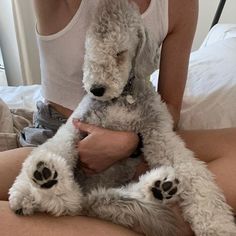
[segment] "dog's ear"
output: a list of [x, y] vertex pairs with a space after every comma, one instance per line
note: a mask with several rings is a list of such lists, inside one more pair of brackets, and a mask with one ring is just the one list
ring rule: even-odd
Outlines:
[[139, 41], [134, 62], [134, 73], [135, 77], [140, 78], [145, 78], [152, 74], [157, 68], [158, 67], [159, 55], [159, 47], [158, 43], [154, 41], [154, 39], [148, 30], [143, 26], [141, 26], [138, 32], [138, 37]]

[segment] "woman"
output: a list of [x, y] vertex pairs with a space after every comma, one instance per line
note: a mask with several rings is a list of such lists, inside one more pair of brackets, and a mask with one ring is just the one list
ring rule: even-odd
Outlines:
[[[67, 118], [83, 96], [81, 88], [81, 81], [85, 32], [94, 9], [99, 2], [98, 0], [87, 1], [75, 0], [34, 0], [37, 19], [38, 42], [41, 59], [43, 91], [44, 97], [53, 109]], [[160, 63], [160, 74], [158, 90], [164, 100], [167, 104], [177, 127], [187, 74], [188, 61], [197, 21], [198, 0], [131, 0], [138, 5], [145, 24], [152, 30], [157, 39], [157, 43], [163, 44]], [[28, 231], [30, 235], [42, 234], [47, 235], [110, 235], [137, 235], [136, 233], [104, 221], [83, 217], [64, 217], [56, 218], [42, 214], [37, 214], [31, 217], [17, 217], [9, 209], [7, 201], [7, 192], [20, 170], [23, 161], [32, 149], [28, 148], [21, 148], [0, 153], [0, 223], [2, 235], [11, 235], [16, 232], [20, 235], [26, 235]], [[225, 129], [221, 130], [197, 131], [177, 131], [185, 141], [187, 146], [195, 152], [198, 158], [208, 163], [208, 167], [216, 177], [217, 184], [222, 188], [229, 204], [236, 210], [236, 184], [233, 180], [236, 176], [236, 149], [235, 145], [236, 129]], [[104, 170], [120, 159], [129, 157], [135, 150], [138, 144], [138, 138], [136, 134], [127, 132], [116, 132], [86, 124], [78, 123], [78, 128], [90, 134], [77, 145], [80, 151], [80, 159], [87, 174], [93, 174]], [[137, 175], [146, 169], [145, 164], [137, 170]], [[186, 235], [192, 235], [190, 231], [186, 230]]]

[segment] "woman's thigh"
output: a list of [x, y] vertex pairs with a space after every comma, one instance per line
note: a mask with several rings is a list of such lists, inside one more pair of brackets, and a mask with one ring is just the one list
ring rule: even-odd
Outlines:
[[12, 185], [16, 177], [19, 173], [23, 162], [32, 150], [32, 148], [19, 148], [17, 149], [10, 150], [8, 151], [0, 152], [0, 200], [7, 200], [8, 198], [8, 191], [9, 189]]
[[179, 134], [184, 140], [188, 148], [192, 150], [195, 154], [197, 158], [207, 163], [208, 168], [214, 176], [217, 184], [223, 191], [226, 198], [228, 204], [233, 208], [234, 212], [236, 212], [236, 128], [226, 128], [228, 129], [208, 130], [179, 131]]
[[81, 236], [105, 236], [109, 235], [116, 236], [138, 236], [139, 234], [120, 226], [104, 221], [96, 219], [78, 216], [72, 216], [54, 217], [44, 214], [37, 214], [29, 217], [23, 216], [18, 216], [11, 212], [8, 206], [8, 202], [0, 201], [0, 222], [1, 234], [2, 236], [19, 235], [32, 235], [37, 236], [46, 235], [44, 236], [50, 235], [51, 236], [55, 235], [68, 236], [66, 235], [74, 236], [72, 235]]
[[222, 189], [224, 194], [226, 198], [227, 203], [233, 208], [235, 215], [236, 213], [236, 153], [234, 154], [229, 154], [220, 158], [209, 163], [208, 164], [208, 168], [213, 174], [215, 178], [217, 185]]
[[197, 130], [179, 131], [178, 133], [185, 142], [187, 147], [195, 153], [196, 157], [203, 161], [208, 163], [220, 158], [235, 154], [236, 159], [236, 128], [225, 128], [227, 129], [204, 130]]

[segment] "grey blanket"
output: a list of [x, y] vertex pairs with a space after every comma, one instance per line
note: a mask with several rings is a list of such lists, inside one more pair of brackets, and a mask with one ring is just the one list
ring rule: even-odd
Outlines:
[[26, 110], [22, 109], [16, 109], [10, 110], [8, 107], [0, 97], [0, 151], [3, 151], [20, 147], [19, 140], [19, 136], [21, 131], [26, 127], [32, 125], [32, 120], [33, 112], [31, 111]]
[[3, 151], [20, 147], [24, 146], [28, 146], [34, 147], [44, 143], [47, 139], [52, 137], [56, 132], [61, 125], [66, 122], [66, 118], [53, 109], [49, 104], [45, 104], [41, 101], [37, 102], [37, 111], [33, 112], [25, 109], [9, 109], [2, 99], [0, 99], [0, 151]]

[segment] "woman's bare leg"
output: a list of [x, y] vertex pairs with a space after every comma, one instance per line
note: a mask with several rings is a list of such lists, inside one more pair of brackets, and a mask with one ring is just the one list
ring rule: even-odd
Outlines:
[[8, 202], [0, 201], [0, 222], [1, 234], [2, 236], [21, 235], [28, 236], [32, 235], [36, 236], [39, 235], [52, 236], [56, 235], [65, 236], [69, 235], [72, 236], [105, 236], [109, 235], [116, 236], [138, 236], [139, 234], [120, 226], [104, 221], [96, 219], [84, 217], [76, 216], [53, 217], [45, 214], [36, 214], [30, 217], [24, 216], [17, 216], [9, 209]]
[[16, 149], [13, 149], [8, 151], [0, 152], [0, 200], [7, 200], [8, 198], [8, 191], [9, 189], [12, 185], [16, 177], [20, 172], [21, 167], [23, 162], [32, 150], [32, 148], [20, 148]]
[[[195, 131], [180, 131], [179, 135], [185, 140], [187, 147], [193, 150], [198, 158], [208, 163], [208, 166], [211, 171], [216, 177], [217, 183], [223, 191], [229, 204], [236, 210], [236, 147], [235, 143], [236, 139], [236, 128], [230, 129], [211, 130]], [[68, 232], [78, 235], [101, 235], [101, 236], [109, 234], [116, 236], [117, 235], [138, 235], [120, 226], [114, 225], [110, 223], [84, 217], [64, 217], [56, 218], [41, 214], [30, 217], [19, 217], [14, 215], [10, 210], [7, 202], [0, 202], [0, 227], [5, 234], [4, 236], [11, 235], [16, 232], [19, 232], [19, 235], [28, 235], [24, 232], [30, 232], [30, 235], [35, 235], [44, 233], [52, 235], [57, 234], [64, 235], [68, 235]], [[0, 153], [0, 199], [7, 199], [7, 193], [9, 188], [12, 184], [21, 167], [21, 164], [32, 149], [19, 149]], [[187, 235], [193, 235], [190, 231]]]
[[208, 130], [184, 131], [179, 131], [179, 135], [183, 138], [188, 148], [195, 152], [196, 157], [203, 161], [207, 163], [209, 169], [213, 174], [219, 187], [223, 190], [227, 201], [229, 205], [233, 208], [234, 212], [236, 212], [236, 128], [226, 128], [228, 129]]
[[226, 156], [222, 158], [220, 158], [208, 164], [209, 169], [215, 176], [216, 181], [218, 185], [223, 191], [225, 195], [227, 203], [233, 208], [234, 212], [235, 215], [236, 213], [236, 152], [235, 154], [231, 154]]
[[196, 155], [196, 157], [205, 162], [208, 163], [217, 159], [222, 158], [231, 154], [236, 155], [236, 128], [228, 128], [224, 129], [204, 130], [196, 130], [180, 131], [178, 132], [181, 137], [185, 142], [188, 148], [192, 150]]

